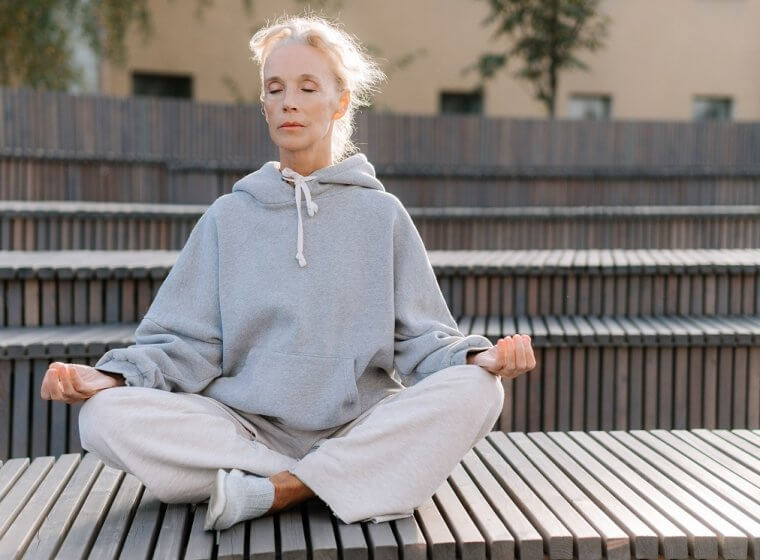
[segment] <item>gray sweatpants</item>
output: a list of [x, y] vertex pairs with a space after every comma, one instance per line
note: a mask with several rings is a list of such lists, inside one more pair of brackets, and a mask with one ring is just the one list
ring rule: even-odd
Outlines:
[[98, 456], [106, 465], [131, 473], [164, 503], [197, 503], [209, 499], [218, 469], [237, 469], [265, 476], [288, 470], [314, 491], [343, 522], [371, 521], [376, 522], [407, 517], [434, 494], [465, 454], [492, 429], [503, 407], [504, 393], [501, 379], [478, 365], [457, 365], [440, 370], [414, 385], [387, 396], [350, 423], [318, 432], [291, 430], [265, 416], [245, 415], [205, 395], [126, 386], [100, 391], [83, 403], [78, 417], [82, 447]]

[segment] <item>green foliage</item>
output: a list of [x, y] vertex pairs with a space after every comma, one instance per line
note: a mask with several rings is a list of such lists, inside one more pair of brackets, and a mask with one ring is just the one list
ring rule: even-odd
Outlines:
[[[125, 43], [125, 37], [131, 25], [137, 24], [143, 40], [149, 40], [154, 32], [148, 7], [148, 0], [1, 0], [0, 5], [0, 85], [64, 90], [76, 83], [81, 83], [82, 74], [80, 69], [76, 67], [72, 58], [72, 39], [75, 34], [80, 34], [96, 56], [122, 67], [126, 64], [127, 55]], [[196, 0], [195, 17], [200, 19], [204, 8], [213, 4], [213, 0]], [[249, 14], [252, 10], [252, 0], [242, 0], [244, 8]]]
[[535, 97], [544, 104], [550, 117], [554, 117], [559, 72], [564, 69], [576, 68], [586, 70], [588, 66], [578, 58], [577, 53], [583, 50], [594, 51], [602, 47], [610, 19], [607, 15], [598, 13], [599, 0], [486, 0], [490, 7], [489, 15], [480, 23], [485, 26], [496, 23], [496, 29], [490, 38], [495, 39], [503, 35], [510, 39], [510, 48], [500, 52], [482, 54], [477, 62], [465, 68], [464, 74], [476, 69], [482, 81], [492, 78], [499, 70], [506, 67], [511, 59], [519, 59], [524, 64], [513, 72], [515, 76], [532, 82], [535, 89]]

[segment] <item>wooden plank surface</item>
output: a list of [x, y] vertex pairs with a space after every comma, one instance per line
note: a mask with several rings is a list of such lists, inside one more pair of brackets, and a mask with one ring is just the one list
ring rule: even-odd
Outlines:
[[630, 558], [750, 558], [760, 547], [760, 488], [746, 473], [760, 474], [760, 457], [747, 466], [722, 452], [738, 449], [730, 435], [751, 446], [744, 453], [760, 447], [760, 430], [618, 430], [607, 432], [491, 432], [470, 450], [434, 494], [409, 517], [380, 523], [341, 523], [317, 497], [282, 512], [242, 522], [222, 532], [218, 545], [203, 525], [207, 504], [161, 504], [133, 475], [105, 466], [92, 454], [9, 460], [0, 466], [0, 557], [110, 558], [154, 557], [169, 558], [322, 558], [326, 559], [403, 558], [410, 560], [477, 559]]

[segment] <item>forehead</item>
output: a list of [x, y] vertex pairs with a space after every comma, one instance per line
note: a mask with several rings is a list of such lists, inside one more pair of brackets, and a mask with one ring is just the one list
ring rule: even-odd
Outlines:
[[265, 81], [277, 79], [281, 80], [296, 79], [309, 79], [320, 81], [327, 79], [330, 71], [327, 58], [323, 53], [313, 46], [295, 43], [288, 43], [274, 49], [267, 58], [263, 71]]
[[[313, 74], [307, 73], [303, 73], [297, 76], [291, 76], [294, 78], [306, 80], [313, 80], [317, 82], [320, 82], [322, 78]], [[265, 82], [277, 80], [287, 80], [289, 76], [287, 74], [283, 76], [268, 76], [265, 78]]]

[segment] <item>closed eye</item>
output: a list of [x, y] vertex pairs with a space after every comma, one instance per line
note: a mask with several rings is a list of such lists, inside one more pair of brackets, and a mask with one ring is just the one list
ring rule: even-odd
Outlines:
[[[269, 93], [272, 94], [281, 92], [283, 90], [279, 89], [281, 90], [270, 90]], [[301, 88], [303, 89], [301, 90], [308, 92], [313, 92], [317, 90]]]

